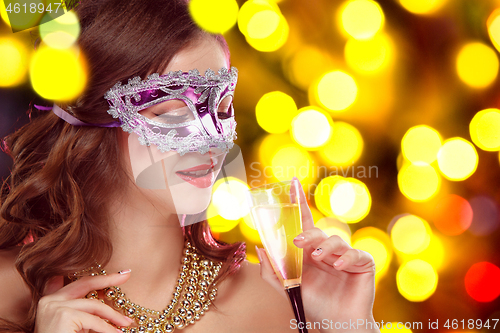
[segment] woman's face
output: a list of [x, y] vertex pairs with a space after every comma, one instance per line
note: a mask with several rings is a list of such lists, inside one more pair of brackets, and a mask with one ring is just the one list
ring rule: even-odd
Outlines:
[[[178, 214], [196, 214], [206, 209], [210, 201], [212, 187], [227, 153], [212, 147], [207, 153], [191, 152], [181, 155], [175, 151], [161, 152], [153, 143], [149, 146], [140, 145], [137, 134], [133, 133], [129, 135], [124, 132], [127, 136], [127, 144], [131, 165], [131, 170], [137, 185], [146, 193], [153, 195], [160, 201], [163, 207]], [[176, 54], [162, 75], [172, 71], [180, 71], [187, 72], [196, 68], [202, 76], [208, 68], [216, 72], [221, 68], [228, 68], [228, 61], [223, 50], [218, 41], [211, 37], [205, 37], [197, 40]], [[151, 106], [139, 112], [148, 118], [173, 124], [180, 123], [194, 119], [185, 102], [177, 99], [173, 99]], [[219, 102], [217, 111], [221, 117], [228, 111], [232, 97], [227, 97]]]

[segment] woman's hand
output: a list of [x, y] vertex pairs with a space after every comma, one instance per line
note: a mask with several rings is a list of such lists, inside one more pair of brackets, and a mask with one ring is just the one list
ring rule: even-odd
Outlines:
[[[134, 321], [123, 315], [109, 306], [96, 299], [83, 299], [87, 294], [93, 290], [100, 290], [111, 286], [123, 284], [129, 277], [130, 270], [115, 274], [84, 277], [61, 288], [62, 280], [52, 282], [47, 288], [48, 295], [41, 298], [38, 304], [35, 326], [35, 333], [66, 333], [87, 332], [91, 330], [102, 333], [113, 333], [122, 332], [105, 321], [105, 319], [118, 326], [128, 326]], [[59, 283], [59, 288], [55, 285]]]
[[[313, 217], [307, 204], [304, 192], [300, 186], [299, 196], [303, 225], [303, 232], [294, 239], [294, 244], [298, 247], [303, 249], [302, 297], [307, 320], [311, 322], [328, 323], [322, 326], [322, 331], [334, 330], [364, 332], [378, 332], [378, 329], [366, 329], [368, 321], [374, 326], [372, 311], [375, 293], [374, 279], [375, 275], [375, 264], [373, 258], [369, 253], [353, 248], [341, 238], [336, 235], [329, 237], [321, 230], [314, 227]], [[273, 270], [266, 251], [258, 248], [258, 253], [261, 264], [261, 276], [286, 297], [283, 287]]]

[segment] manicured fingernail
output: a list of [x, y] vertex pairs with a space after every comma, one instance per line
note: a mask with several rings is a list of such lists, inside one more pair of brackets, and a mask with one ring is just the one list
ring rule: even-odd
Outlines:
[[127, 316], [124, 316], [128, 322], [133, 323], [134, 321], [134, 319]]
[[122, 274], [127, 274], [131, 272], [131, 269], [127, 269], [125, 270], [120, 271], [117, 273]]
[[344, 261], [342, 259], [340, 259], [338, 260], [334, 263], [335, 268], [336, 267], [338, 267], [342, 265]]
[[118, 333], [122, 333], [125, 332], [120, 329], [116, 329], [116, 330]]
[[260, 252], [258, 247], [257, 246], [256, 244], [255, 246], [256, 252], [258, 257], [259, 263], [262, 263], [262, 260]]
[[318, 248], [312, 252], [312, 255], [317, 256], [318, 256], [324, 251], [320, 248]]
[[305, 237], [301, 234], [300, 234], [293, 239], [295, 240], [305, 240]]

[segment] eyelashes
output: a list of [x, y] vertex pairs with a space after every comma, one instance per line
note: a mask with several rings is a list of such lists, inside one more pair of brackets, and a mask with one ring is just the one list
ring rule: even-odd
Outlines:
[[[155, 110], [151, 110], [150, 114], [153, 119], [158, 122], [168, 124], [179, 124], [190, 121], [195, 119], [195, 116], [191, 110], [187, 105], [179, 101], [167, 103], [168, 102]], [[219, 105], [217, 111], [217, 117], [222, 120], [230, 118], [233, 116], [232, 105], [231, 100], [225, 99]], [[206, 113], [206, 110], [202, 111]], [[207, 107], [204, 106], [203, 109]]]
[[168, 110], [163, 110], [166, 112], [161, 112], [161, 109], [156, 112], [151, 113], [156, 117], [154, 119], [159, 122], [171, 124], [177, 124], [185, 122], [190, 120], [194, 120], [192, 113], [187, 106], [183, 106], [185, 107], [181, 107]]
[[218, 118], [221, 119], [226, 119], [231, 118], [231, 114], [230, 116], [228, 112], [218, 112]]
[[160, 119], [171, 120], [177, 120], [175, 121], [182, 120], [186, 120], [186, 122], [190, 118], [188, 114], [180, 115], [174, 115], [168, 114], [168, 112], [161, 114], [152, 113], [156, 116], [154, 117], [159, 117]]

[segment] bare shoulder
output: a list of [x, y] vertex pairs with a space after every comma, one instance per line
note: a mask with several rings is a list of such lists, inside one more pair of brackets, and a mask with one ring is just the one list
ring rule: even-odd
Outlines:
[[22, 320], [25, 316], [29, 308], [31, 300], [31, 294], [29, 289], [18, 272], [15, 267], [15, 262], [21, 248], [15, 248], [8, 250], [0, 250], [0, 318], [16, 322]]
[[217, 312], [220, 320], [227, 325], [228, 332], [295, 332], [296, 330], [291, 329], [291, 321], [294, 317], [293, 312], [288, 300], [260, 277], [260, 267], [247, 261], [244, 261], [239, 271], [233, 276], [222, 282], [219, 288], [219, 295], [214, 303], [217, 307]]

